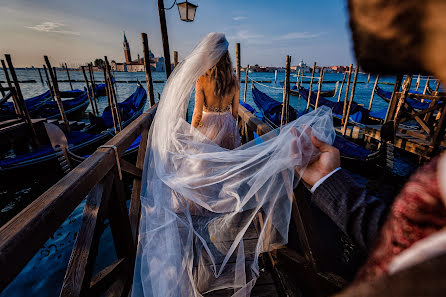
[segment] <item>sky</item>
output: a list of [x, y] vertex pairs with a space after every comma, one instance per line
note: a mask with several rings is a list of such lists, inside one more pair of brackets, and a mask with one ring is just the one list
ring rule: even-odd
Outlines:
[[[310, 1], [282, 0], [271, 1], [261, 0], [190, 0], [198, 6], [195, 21], [189, 23], [180, 21], [176, 5], [166, 12], [167, 25], [172, 61], [174, 49], [179, 52], [179, 60], [183, 59], [193, 48], [195, 44], [209, 32], [224, 32], [228, 40], [231, 56], [235, 62], [235, 43], [241, 42], [241, 65], [285, 66], [285, 55], [292, 55], [292, 65], [296, 65], [302, 60], [311, 65], [315, 60], [320, 65], [346, 65], [354, 62], [351, 37], [348, 25], [346, 0], [314, 0]], [[136, 59], [138, 53], [142, 55], [141, 31], [148, 34], [149, 47], [156, 56], [162, 56], [162, 47], [157, 4], [156, 0], [0, 0], [0, 54], [11, 54], [15, 67], [40, 66], [44, 63], [43, 55], [48, 55], [54, 66], [63, 63], [74, 66], [105, 56], [118, 62], [125, 61], [122, 46], [124, 30], [131, 47], [132, 58]], [[164, 0], [165, 8], [171, 7], [174, 0]]]

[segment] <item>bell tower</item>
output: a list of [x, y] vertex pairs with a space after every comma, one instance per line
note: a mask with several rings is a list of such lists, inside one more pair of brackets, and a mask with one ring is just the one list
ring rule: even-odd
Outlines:
[[131, 59], [130, 47], [126, 37], [125, 32], [124, 33], [124, 40], [123, 44], [125, 57], [125, 62], [127, 63], [131, 63], [132, 60]]

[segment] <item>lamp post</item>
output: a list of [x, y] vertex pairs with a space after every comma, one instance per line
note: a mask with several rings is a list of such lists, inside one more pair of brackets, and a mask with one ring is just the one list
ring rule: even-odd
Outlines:
[[177, 3], [177, 5], [180, 17], [181, 20], [187, 22], [191, 22], [194, 20], [196, 9], [198, 6], [194, 4], [190, 3], [186, 0], [185, 2]]
[[[163, 0], [158, 0], [158, 7], [160, 23], [162, 39], [165, 67], [166, 74], [167, 80], [171, 73], [170, 51], [169, 46], [168, 36], [167, 29], [165, 14], [165, 10], [170, 10], [176, 4], [176, 0], [174, 1], [173, 5], [169, 8], [165, 9]], [[181, 21], [192, 22], [195, 17], [196, 8], [199, 6], [190, 3], [186, 0], [185, 2], [177, 3], [179, 13]]]

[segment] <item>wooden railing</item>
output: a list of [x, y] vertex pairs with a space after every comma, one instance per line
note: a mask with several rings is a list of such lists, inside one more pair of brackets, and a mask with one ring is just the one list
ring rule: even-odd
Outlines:
[[[155, 105], [107, 143], [105, 147], [99, 149], [0, 229], [0, 274], [0, 290], [4, 289], [25, 266], [35, 254], [81, 202], [87, 197], [80, 229], [77, 236], [66, 272], [60, 296], [101, 296], [105, 293], [109, 296], [127, 296], [131, 288], [136, 250], [140, 212], [140, 203], [141, 179], [149, 130], [156, 110]], [[293, 193], [292, 217], [295, 233], [288, 236], [296, 238], [300, 247], [300, 251], [287, 247], [267, 253], [278, 282], [287, 293], [293, 285], [293, 279], [298, 279], [300, 284], [305, 284], [315, 296], [327, 296], [342, 289], [348, 283], [337, 274], [323, 270], [320, 257], [321, 241], [324, 249], [330, 248], [319, 237], [319, 247], [314, 239], [319, 236], [312, 225], [312, 216], [309, 203], [302, 188], [298, 186]], [[99, 240], [104, 229], [104, 221], [107, 217], [110, 223], [110, 227], [117, 256], [116, 260], [93, 277], [93, 266], [97, 253], [106, 251], [98, 251]], [[254, 132], [260, 136], [273, 130], [240, 105], [239, 110], [239, 126], [244, 142], [254, 139]], [[121, 158], [126, 149], [140, 134], [141, 141], [135, 166]], [[126, 206], [126, 198], [119, 168], [124, 172], [134, 177], [129, 211]], [[279, 268], [284, 262], [293, 267], [293, 273], [285, 273]], [[345, 296], [354, 296], [357, 291], [350, 290]], [[372, 293], [373, 285], [366, 285], [367, 290]], [[117, 151], [119, 162], [119, 167], [116, 156]], [[387, 284], [389, 278], [382, 283]], [[262, 219], [259, 215], [260, 225]]]
[[[74, 245], [62, 287], [61, 296], [99, 296], [106, 292], [114, 296], [127, 296], [131, 287], [139, 221], [141, 176], [147, 141], [147, 135], [155, 113], [157, 104], [143, 114], [53, 186], [29, 205], [0, 229], [0, 267], [0, 292], [6, 287], [82, 201], [87, 197], [81, 226]], [[96, 257], [100, 237], [104, 229], [104, 221], [108, 217], [118, 260], [92, 277], [93, 264]], [[140, 134], [141, 138], [136, 165], [120, 158], [125, 151]], [[130, 207], [128, 211], [125, 202], [126, 198], [120, 170], [134, 176]]]

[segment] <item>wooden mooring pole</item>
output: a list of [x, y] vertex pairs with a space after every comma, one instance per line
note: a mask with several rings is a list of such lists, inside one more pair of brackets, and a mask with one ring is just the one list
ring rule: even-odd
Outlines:
[[277, 70], [275, 70], [275, 75], [274, 82], [276, 85], [277, 81]]
[[59, 89], [58, 80], [57, 71], [56, 67], [52, 67], [53, 71], [54, 79], [55, 77], [55, 82], [57, 85], [58, 91]]
[[163, 51], [165, 64], [166, 78], [168, 79], [171, 73], [171, 68], [170, 53], [168, 35], [166, 21], [164, 4], [164, 0], [158, 0], [158, 8], [160, 24], [162, 39], [163, 47]]
[[314, 107], [315, 111], [318, 107], [318, 104], [320, 96], [320, 93], [322, 89], [323, 80], [324, 76], [324, 67], [322, 67], [320, 71], [320, 74], [318, 86], [318, 90], [315, 104], [315, 109]]
[[369, 84], [370, 78], [370, 74], [369, 72], [367, 80], [367, 84]]
[[386, 115], [384, 122], [385, 123], [393, 119], [394, 111], [395, 113], [397, 102], [398, 104], [397, 91], [398, 93], [401, 86], [403, 78], [403, 76], [402, 75], [398, 75], [395, 82], [394, 87], [391, 98]]
[[419, 74], [417, 78], [415, 89], [417, 91], [418, 91], [420, 83], [421, 78], [421, 74]]
[[0, 81], [0, 92], [3, 97], [5, 96], [5, 90], [4, 92], [2, 84]]
[[37, 68], [42, 85], [44, 83], [43, 78], [41, 73], [40, 68]]
[[[5, 54], [5, 58], [8, 65], [9, 71], [11, 75], [12, 81], [14, 85], [16, 96], [17, 103], [19, 110], [24, 118], [30, 129], [32, 134], [34, 144], [38, 144], [37, 134], [30, 116], [28, 112], [20, 86], [18, 80], [12, 61], [11, 57], [9, 54]], [[4, 62], [3, 60], [2, 66], [4, 66]]]
[[65, 68], [67, 75], [71, 90], [73, 90], [72, 84], [68, 68], [66, 63], [64, 64], [65, 66]]
[[376, 88], [379, 81], [379, 77], [380, 75], [378, 74], [375, 81], [371, 96], [368, 108], [368, 110], [371, 110], [372, 105], [373, 101]]
[[[65, 113], [62, 101], [60, 95], [57, 81], [57, 77], [55, 72], [55, 68], [53, 69], [49, 60], [47, 56], [44, 56], [44, 58], [46, 65], [48, 69], [49, 75], [51, 79], [53, 87], [53, 91], [55, 95], [55, 97], [61, 116], [61, 118], [64, 124], [66, 129], [66, 133], [68, 133], [71, 131], [68, 120]], [[54, 69], [54, 74], [53, 72]]]
[[236, 77], [237, 77], [239, 84], [241, 80], [240, 73], [240, 61], [241, 63], [240, 54], [240, 43], [236, 43]]
[[343, 105], [343, 113], [342, 117], [341, 124], [343, 124], [345, 119], [345, 115], [347, 110], [348, 97], [350, 88], [351, 76], [352, 72], [353, 64], [350, 64], [347, 77], [347, 85]]
[[399, 116], [402, 110], [408, 94], [410, 90], [412, 82], [412, 78], [413, 78], [412, 74], [407, 74], [406, 79], [403, 84], [401, 93], [397, 101], [396, 107], [394, 112], [392, 116], [393, 117], [388, 120], [393, 120], [394, 122], [394, 126], [395, 128], [399, 126], [400, 117]]
[[437, 81], [435, 89], [436, 93], [439, 89], [440, 85], [440, 81], [438, 78]]
[[313, 83], [315, 71], [316, 66], [316, 62], [314, 62], [312, 70], [312, 73], [309, 88], [308, 95], [307, 100], [308, 98], [306, 109], [306, 111], [308, 111], [310, 106], [312, 90]]
[[50, 91], [51, 97], [53, 101], [57, 100], [55, 98], [55, 94], [53, 93], [53, 89], [48, 73], [46, 66], [47, 65], [43, 65], [43, 67], [45, 74], [47, 82], [47, 85]]
[[92, 63], [89, 63], [88, 65], [88, 69], [90, 78], [92, 93], [92, 98], [94, 102], [96, 110], [99, 116], [99, 110], [97, 102], [96, 91], [96, 86], [94, 76]]
[[345, 71], [344, 74], [343, 78], [339, 92], [337, 102], [340, 102], [340, 100], [342, 92], [346, 77], [347, 73], [347, 71]]
[[[26, 123], [28, 124], [32, 133], [33, 137], [35, 143], [37, 143], [37, 135], [33, 125], [33, 123], [27, 109], [21, 90], [15, 70], [14, 66], [13, 65], [11, 57], [9, 54], [5, 54], [5, 57], [14, 86], [17, 99], [17, 103], [19, 110], [24, 118]], [[2, 66], [4, 66], [4, 62], [3, 61]]]
[[115, 114], [115, 110], [113, 106], [113, 102], [111, 92], [111, 87], [108, 80], [107, 75], [106, 65], [104, 65], [103, 72], [104, 76], [104, 80], [106, 92], [106, 95], [109, 108], [112, 114], [113, 125], [115, 134], [118, 134], [119, 132], [118, 124], [117, 123], [117, 119]]
[[[430, 80], [430, 76], [428, 76], [425, 86], [423, 91], [423, 95], [425, 95], [427, 92], [429, 85]], [[422, 101], [424, 101], [423, 99]]]
[[359, 66], [357, 65], [355, 69], [354, 78], [353, 84], [350, 96], [350, 98], [346, 115], [344, 122], [343, 128], [342, 130], [342, 134], [345, 135], [347, 126], [348, 123], [351, 110], [351, 106], [354, 99], [355, 92], [359, 70]]
[[[153, 86], [152, 75], [151, 75], [149, 51], [148, 38], [146, 33], [141, 33], [143, 47], [144, 65], [146, 80], [147, 89], [149, 100], [149, 104], [151, 108], [155, 104], [155, 100]], [[174, 53], [174, 57], [175, 59], [175, 55]]]
[[248, 64], [245, 70], [245, 82], [244, 93], [244, 97], [243, 102], [246, 102], [247, 96], [248, 80], [249, 66], [250, 68], [249, 64]]
[[287, 55], [286, 58], [285, 79], [284, 83], [283, 96], [282, 112], [281, 117], [281, 122], [280, 126], [282, 126], [289, 122], [289, 103], [290, 83], [290, 72], [291, 56]]
[[296, 83], [296, 87], [299, 87], [300, 77], [301, 69], [299, 69], [297, 75]]
[[[14, 87], [11, 79], [10, 78], [6, 65], [4, 60], [1, 60], [1, 62], [7, 84], [10, 89], [14, 89]], [[19, 115], [23, 116], [23, 111], [22, 113], [21, 108], [17, 98], [17, 96], [13, 96], [13, 103], [14, 109], [16, 114]]]
[[81, 66], [81, 68], [85, 82], [87, 91], [87, 95], [90, 103], [91, 109], [92, 107], [93, 114], [95, 114], [97, 115], [98, 113], [95, 108], [94, 104], [92, 100], [92, 96], [91, 96], [90, 92], [92, 92], [92, 89], [90, 88], [88, 80], [86, 74], [85, 70], [85, 66]]
[[115, 111], [118, 127], [120, 132], [122, 129], [122, 125], [119, 112], [117, 98], [113, 84], [112, 78], [110, 70], [110, 65], [107, 56], [104, 56], [105, 65], [107, 74], [108, 81], [110, 89], [110, 93], [111, 97], [110, 98], [113, 105], [112, 105]]
[[174, 56], [174, 67], [176, 67], [178, 63], [178, 51], [175, 51], [173, 52]]

